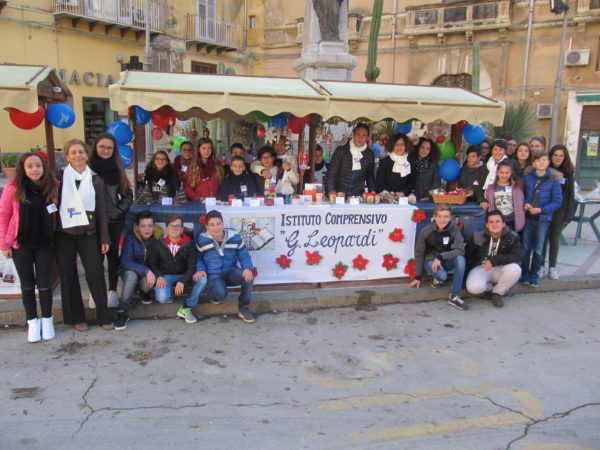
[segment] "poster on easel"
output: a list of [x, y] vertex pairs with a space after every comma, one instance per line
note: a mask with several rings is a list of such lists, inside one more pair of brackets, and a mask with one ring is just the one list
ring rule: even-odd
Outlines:
[[21, 292], [19, 279], [12, 259], [8, 259], [0, 252], [0, 296], [20, 296]]
[[600, 136], [590, 136], [588, 137], [587, 150], [587, 156], [589, 157], [593, 157], [597, 156], [598, 152], [598, 145], [600, 137]]

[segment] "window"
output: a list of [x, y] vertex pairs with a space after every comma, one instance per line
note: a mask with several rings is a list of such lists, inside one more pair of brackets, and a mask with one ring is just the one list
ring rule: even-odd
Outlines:
[[446, 8], [444, 11], [444, 23], [453, 22], [457, 22], [466, 21], [466, 17], [467, 9], [466, 7], [456, 7], [452, 8]]
[[256, 16], [252, 15], [248, 17], [248, 29], [249, 27], [251, 29], [256, 28]]
[[444, 74], [439, 76], [433, 81], [432, 85], [436, 86], [453, 87], [460, 87], [468, 89], [472, 89], [472, 76], [469, 74], [464, 73], [460, 74]]
[[498, 4], [486, 4], [484, 5], [473, 5], [473, 20], [493, 19], [497, 17], [498, 13]]
[[217, 72], [217, 67], [215, 64], [211, 64], [200, 62], [198, 62], [192, 61], [191, 72], [194, 73], [207, 73], [216, 74]]
[[197, 38], [212, 42], [216, 41], [216, 0], [196, 0], [196, 9], [197, 13], [196, 18], [196, 22]]
[[415, 17], [415, 25], [430, 25], [437, 24], [438, 20], [438, 10], [429, 10], [427, 11], [417, 11]]
[[595, 9], [600, 9], [600, 0], [590, 0], [590, 4], [589, 8], [590, 10]]

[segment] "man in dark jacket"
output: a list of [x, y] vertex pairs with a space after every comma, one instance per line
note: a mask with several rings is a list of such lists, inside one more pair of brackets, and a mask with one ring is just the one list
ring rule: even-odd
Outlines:
[[328, 192], [343, 192], [348, 196], [362, 195], [365, 191], [365, 182], [369, 191], [373, 191], [375, 187], [374, 178], [374, 152], [366, 146], [369, 134], [369, 127], [363, 123], [358, 123], [354, 129], [352, 139], [346, 144], [337, 148], [333, 154], [328, 171], [327, 186]]
[[182, 295], [186, 284], [192, 282], [193, 286], [192, 292], [177, 312], [177, 317], [183, 318], [188, 323], [196, 323], [197, 319], [190, 310], [198, 304], [200, 295], [206, 284], [206, 277], [195, 271], [197, 256], [193, 240], [184, 233], [182, 217], [178, 215], [172, 215], [166, 219], [167, 237], [159, 239], [152, 246], [149, 266], [156, 277], [156, 286], [155, 290], [156, 300], [161, 303], [172, 303], [172, 290], [175, 295]]
[[148, 266], [150, 250], [155, 241], [162, 237], [162, 230], [159, 226], [155, 226], [152, 211], [145, 210], [137, 214], [135, 224], [132, 230], [126, 237], [121, 251], [120, 266], [122, 281], [122, 288], [115, 326], [115, 330], [125, 330], [129, 319], [128, 312], [131, 306], [132, 297], [136, 287], [140, 290], [142, 303], [147, 304], [151, 303], [150, 293], [156, 281], [155, 275]]
[[466, 152], [466, 161], [461, 170], [461, 171], [458, 183], [458, 187], [464, 189], [468, 198], [479, 204], [485, 201], [483, 186], [487, 177], [487, 168], [480, 160], [480, 151], [478, 145], [473, 145], [468, 148]]
[[484, 293], [490, 298], [494, 306], [499, 308], [503, 307], [503, 297], [518, 281], [521, 275], [521, 265], [523, 258], [523, 249], [518, 235], [505, 225], [504, 217], [498, 210], [487, 212], [486, 219], [486, 226], [484, 230], [474, 234], [467, 244], [467, 258], [472, 268], [467, 277], [466, 286], [469, 293], [476, 295]]

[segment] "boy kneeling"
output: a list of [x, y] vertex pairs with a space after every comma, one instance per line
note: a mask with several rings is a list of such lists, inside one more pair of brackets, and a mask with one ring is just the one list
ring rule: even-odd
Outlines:
[[177, 317], [183, 318], [186, 323], [196, 323], [197, 319], [190, 310], [197, 305], [201, 294], [206, 284], [206, 277], [202, 273], [195, 271], [197, 255], [192, 239], [184, 233], [182, 218], [178, 215], [172, 215], [166, 219], [167, 237], [159, 239], [153, 244], [149, 265], [156, 277], [156, 285], [155, 292], [157, 301], [161, 303], [172, 303], [172, 292], [178, 296], [184, 293], [185, 284], [192, 282], [193, 286], [191, 294], [184, 302], [177, 312]]
[[415, 262], [416, 276], [414, 280], [407, 285], [411, 288], [420, 286], [423, 268], [433, 277], [432, 288], [441, 287], [446, 279], [450, 270], [454, 270], [453, 284], [448, 303], [457, 308], [463, 310], [468, 309], [468, 306], [460, 297], [465, 272], [464, 243], [462, 235], [456, 223], [452, 218], [451, 209], [447, 204], [436, 204], [433, 213], [433, 222], [422, 229], [417, 238], [415, 246]]
[[197, 248], [199, 252], [197, 264], [198, 273], [208, 277], [206, 292], [211, 303], [218, 304], [227, 296], [227, 287], [241, 285], [241, 290], [239, 298], [238, 316], [246, 323], [252, 323], [255, 319], [249, 308], [252, 297], [253, 287], [253, 264], [248, 250], [241, 236], [231, 228], [224, 228], [223, 217], [219, 211], [213, 210], [206, 214], [206, 224], [207, 232], [200, 234], [197, 239]]

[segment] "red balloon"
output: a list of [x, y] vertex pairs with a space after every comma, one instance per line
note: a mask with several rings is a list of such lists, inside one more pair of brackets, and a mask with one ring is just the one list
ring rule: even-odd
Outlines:
[[154, 127], [151, 132], [152, 137], [154, 140], [158, 140], [162, 139], [163, 135], [163, 131], [158, 127]]
[[18, 109], [14, 108], [9, 108], [9, 116], [12, 123], [16, 126], [22, 129], [27, 130], [33, 129], [40, 125], [43, 121], [45, 116], [45, 110], [40, 104], [37, 111], [33, 113], [26, 113]]
[[446, 141], [444, 140], [446, 140], [444, 136], [442, 135], [438, 136], [437, 135], [436, 142], [442, 144]]
[[465, 120], [459, 120], [455, 125], [461, 130], [469, 123]]
[[160, 129], [165, 130], [169, 124], [174, 125], [176, 120], [175, 112], [172, 107], [166, 105], [159, 108], [151, 113], [151, 119], [153, 124]]

